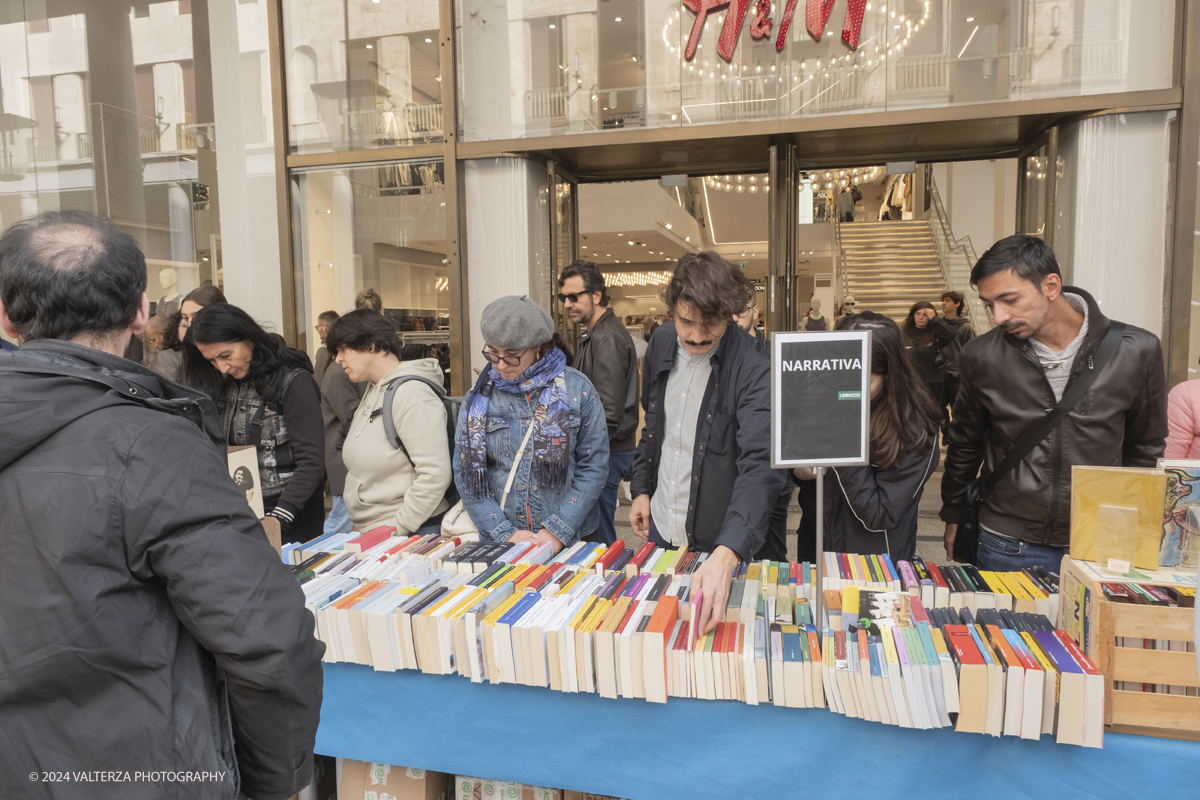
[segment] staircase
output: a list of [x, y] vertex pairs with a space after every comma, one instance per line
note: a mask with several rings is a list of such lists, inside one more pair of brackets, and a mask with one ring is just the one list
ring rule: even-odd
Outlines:
[[925, 220], [841, 223], [839, 227], [840, 266], [843, 294], [854, 295], [857, 311], [871, 310], [901, 322], [914, 302], [925, 299], [940, 310], [940, 295], [948, 289], [929, 221]]

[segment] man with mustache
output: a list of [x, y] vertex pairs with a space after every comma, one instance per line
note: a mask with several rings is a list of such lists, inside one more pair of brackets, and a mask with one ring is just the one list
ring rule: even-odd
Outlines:
[[1005, 474], [980, 506], [978, 567], [999, 572], [1039, 565], [1056, 573], [1070, 543], [1071, 467], [1075, 465], [1153, 467], [1164, 451], [1166, 433], [1166, 387], [1161, 343], [1153, 333], [1127, 325], [1112, 357], [1103, 365], [1095, 357], [1112, 324], [1091, 295], [1081, 289], [1064, 285], [1054, 252], [1039, 238], [1019, 234], [1002, 239], [985, 252], [972, 271], [971, 282], [994, 317], [997, 327], [965, 344], [959, 357], [960, 383], [949, 433], [942, 492], [947, 558], [951, 558], [968, 485], [979, 474], [986, 478], [1021, 438], [1061, 400], [1066, 390], [1093, 368], [1101, 371], [1088, 391], [1060, 424], [1011, 470]]
[[770, 467], [769, 358], [757, 351], [755, 339], [731, 321], [745, 309], [750, 287], [742, 271], [711, 251], [681, 257], [668, 285], [665, 298], [674, 320], [663, 323], [652, 336], [644, 359], [642, 404], [645, 412], [645, 427], [634, 458], [631, 487], [634, 498], [629, 521], [635, 534], [661, 546], [711, 553], [692, 578], [692, 597], [702, 596], [701, 608], [693, 622], [702, 635], [723, 619], [734, 568], [752, 559], [764, 541], [771, 511], [785, 487], [786, 475]]

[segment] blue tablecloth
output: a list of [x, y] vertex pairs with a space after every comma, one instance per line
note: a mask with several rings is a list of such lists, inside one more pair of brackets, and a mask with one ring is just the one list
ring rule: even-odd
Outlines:
[[473, 684], [459, 677], [431, 676], [411, 671], [382, 673], [357, 665], [325, 664], [324, 706], [315, 749], [320, 754], [552, 787], [583, 790], [635, 800], [673, 798], [799, 797], [960, 799], [1017, 798], [1179, 798], [1200, 796], [1200, 743], [1108, 733], [1103, 751], [1056, 744], [1046, 735], [1040, 742], [940, 731], [909, 730], [847, 718], [823, 709], [789, 709], [722, 701], [671, 699], [664, 705], [510, 685]]

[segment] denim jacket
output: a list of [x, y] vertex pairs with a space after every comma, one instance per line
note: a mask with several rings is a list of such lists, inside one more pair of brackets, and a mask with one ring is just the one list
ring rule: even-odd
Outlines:
[[[597, 499], [607, 479], [609, 452], [608, 432], [603, 405], [593, 386], [583, 374], [568, 367], [564, 372], [570, 416], [565, 429], [571, 439], [571, 450], [566, 483], [561, 488], [532, 485], [533, 441], [527, 444], [504, 509], [499, 504], [516, 454], [532, 420], [537, 399], [495, 390], [490, 397], [487, 414], [487, 469], [492, 496], [476, 499], [467, 497], [461, 486], [461, 448], [456, 446], [453, 458], [453, 475], [463, 497], [464, 506], [484, 541], [501, 542], [519, 530], [550, 530], [566, 547], [595, 531], [598, 525]], [[456, 427], [456, 442], [461, 434], [468, 406], [464, 404]]]

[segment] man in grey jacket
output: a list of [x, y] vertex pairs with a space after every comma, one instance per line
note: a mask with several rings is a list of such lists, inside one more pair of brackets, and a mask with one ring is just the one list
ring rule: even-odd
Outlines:
[[[275, 553], [245, 499], [228, 474], [220, 418], [211, 399], [121, 358], [130, 338], [144, 331], [148, 317], [145, 261], [135, 241], [110, 222], [82, 212], [55, 212], [17, 224], [0, 236], [0, 328], [24, 345], [16, 352], [0, 354], [0, 554], [5, 577], [0, 588], [0, 798], [206, 798], [286, 799], [310, 782], [322, 689], [322, 652], [299, 585]], [[66, 772], [72, 782], [52, 780]]]
[[602, 273], [592, 261], [575, 260], [560, 274], [558, 298], [572, 320], [586, 328], [573, 365], [595, 385], [604, 407], [609, 436], [610, 450], [608, 477], [598, 500], [599, 528], [590, 538], [607, 545], [616, 541], [614, 520], [618, 487], [630, 470], [636, 445], [635, 437], [638, 424], [638, 360], [632, 337], [611, 309]]

